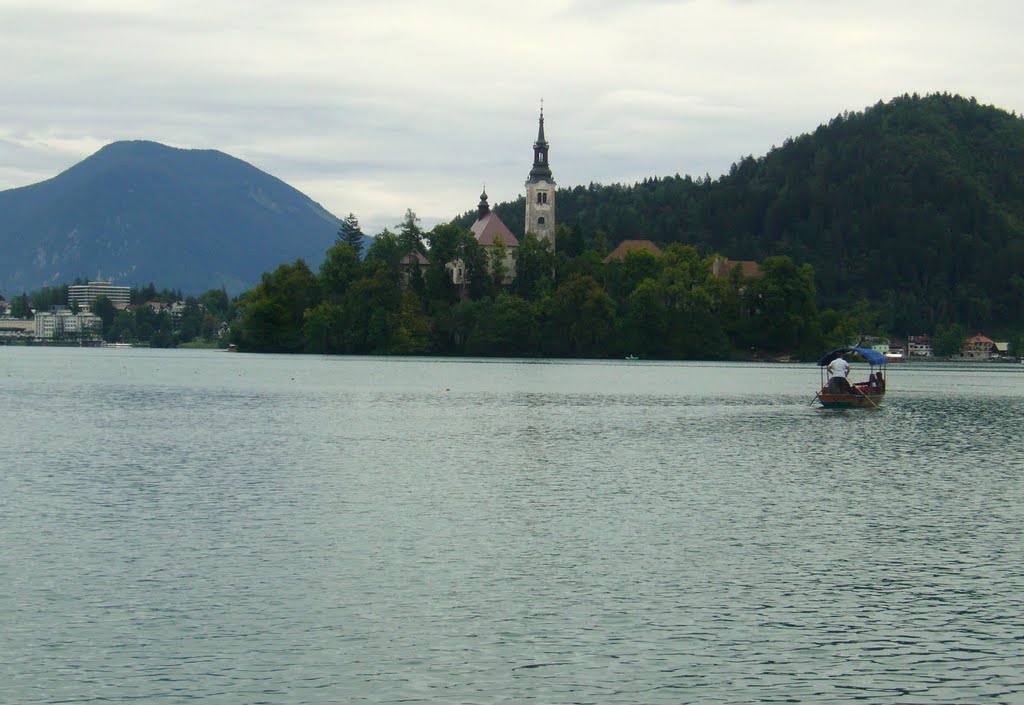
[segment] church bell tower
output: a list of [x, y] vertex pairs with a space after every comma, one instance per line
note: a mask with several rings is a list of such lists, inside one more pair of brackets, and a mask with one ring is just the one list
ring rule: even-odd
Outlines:
[[533, 232], [539, 239], [547, 239], [554, 250], [555, 242], [555, 184], [549, 164], [548, 155], [549, 146], [544, 134], [544, 118], [542, 105], [540, 114], [538, 136], [533, 146], [534, 160], [526, 185], [526, 215], [525, 226], [526, 232]]

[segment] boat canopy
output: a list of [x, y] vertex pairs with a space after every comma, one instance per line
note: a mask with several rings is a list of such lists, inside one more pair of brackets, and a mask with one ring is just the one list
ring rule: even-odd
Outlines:
[[858, 355], [866, 359], [871, 366], [887, 364], [889, 361], [884, 354], [870, 348], [856, 347], [848, 347], [834, 350], [824, 355], [816, 364], [822, 367], [826, 366], [836, 359], [845, 355]]

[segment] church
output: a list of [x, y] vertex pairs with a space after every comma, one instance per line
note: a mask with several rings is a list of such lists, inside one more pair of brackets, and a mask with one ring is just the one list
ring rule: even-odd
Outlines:
[[[532, 232], [540, 239], [549, 240], [553, 251], [555, 246], [555, 200], [556, 186], [549, 163], [549, 145], [545, 138], [543, 109], [541, 109], [537, 139], [533, 146], [534, 156], [533, 164], [526, 182], [525, 227], [527, 232]], [[498, 215], [490, 210], [486, 189], [481, 195], [477, 210], [477, 218], [471, 226], [471, 232], [488, 255], [496, 248], [503, 247], [505, 251], [503, 265], [506, 285], [514, 279], [515, 265], [513, 253], [519, 245], [519, 240], [503, 222]], [[461, 284], [465, 282], [465, 273], [460, 263], [453, 263], [452, 274], [454, 283]]]

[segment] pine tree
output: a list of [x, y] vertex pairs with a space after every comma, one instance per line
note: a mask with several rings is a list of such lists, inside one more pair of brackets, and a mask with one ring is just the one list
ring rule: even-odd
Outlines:
[[350, 212], [346, 218], [342, 221], [338, 231], [338, 236], [339, 240], [351, 246], [357, 254], [361, 256], [364, 236], [356, 216]]
[[411, 209], [407, 209], [404, 221], [399, 226], [399, 242], [404, 255], [414, 251], [424, 255], [427, 253], [423, 242], [424, 234], [419, 225], [419, 219]]

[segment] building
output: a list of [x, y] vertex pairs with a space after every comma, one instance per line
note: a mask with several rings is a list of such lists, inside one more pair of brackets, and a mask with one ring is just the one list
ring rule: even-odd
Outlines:
[[991, 339], [979, 333], [967, 340], [961, 350], [961, 358], [974, 361], [981, 360], [988, 360], [996, 356], [996, 349], [995, 342]]
[[647, 252], [655, 256], [660, 256], [663, 252], [655, 243], [649, 240], [624, 240], [608, 255], [604, 258], [603, 263], [606, 264], [614, 260], [624, 260], [630, 253], [637, 252]]
[[907, 355], [911, 357], [933, 357], [933, 347], [932, 338], [927, 335], [919, 335], [917, 336], [909, 336], [907, 340]]
[[481, 193], [481, 199], [478, 205], [478, 217], [471, 227], [471, 231], [480, 245], [487, 254], [489, 264], [494, 265], [495, 251], [503, 247], [502, 260], [500, 264], [504, 273], [502, 283], [507, 285], [513, 281], [516, 266], [513, 254], [519, 245], [519, 240], [504, 223], [496, 213], [490, 211], [486, 191]]
[[428, 266], [429, 262], [426, 256], [415, 249], [402, 257], [399, 262], [399, 268], [403, 285], [409, 285], [414, 277], [420, 276], [417, 274]]
[[534, 233], [539, 239], [547, 239], [554, 250], [555, 242], [555, 193], [556, 183], [553, 178], [549, 163], [549, 146], [544, 133], [544, 116], [542, 107], [540, 115], [537, 141], [533, 144], [534, 162], [526, 183], [526, 208], [525, 231]]
[[[544, 135], [544, 118], [542, 109], [540, 116], [537, 141], [533, 144], [534, 160], [526, 185], [526, 221], [525, 230], [550, 243], [553, 251], [555, 246], [555, 184], [548, 160], [549, 146]], [[477, 218], [471, 226], [470, 230], [486, 254], [490, 265], [495, 265], [496, 251], [502, 250], [500, 265], [503, 274], [502, 283], [508, 285], [515, 279], [516, 265], [514, 253], [519, 246], [519, 240], [490, 207], [485, 189], [481, 194], [477, 210]], [[448, 265], [453, 281], [456, 285], [464, 285], [466, 281], [465, 264], [457, 259]]]
[[745, 278], [759, 278], [763, 273], [759, 264], [755, 261], [736, 261], [720, 257], [716, 257], [711, 264], [711, 274], [718, 277], [727, 277], [734, 268], [739, 267], [742, 274]]
[[57, 340], [99, 341], [102, 330], [102, 320], [94, 314], [85, 311], [75, 314], [65, 310], [55, 312], [45, 313], [36, 312], [33, 322], [33, 332], [36, 340]]
[[115, 286], [109, 281], [97, 281], [81, 285], [71, 285], [68, 289], [68, 303], [73, 309], [76, 305], [79, 309], [88, 309], [97, 297], [104, 296], [112, 302], [115, 308], [122, 310], [126, 309], [130, 303], [130, 288], [123, 286]]
[[34, 322], [30, 320], [24, 320], [2, 317], [0, 317], [0, 343], [19, 341], [32, 341], [34, 334]]
[[889, 353], [891, 349], [890, 339], [886, 338], [871, 336], [867, 336], [862, 339], [857, 347], [865, 347], [885, 355]]

